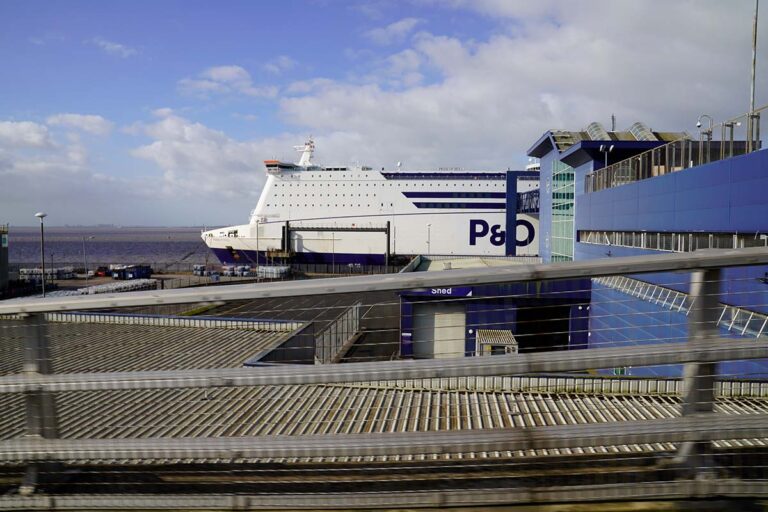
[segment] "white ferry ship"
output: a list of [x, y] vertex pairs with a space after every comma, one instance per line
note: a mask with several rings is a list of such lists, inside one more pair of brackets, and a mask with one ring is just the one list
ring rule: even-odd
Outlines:
[[[517, 194], [539, 189], [538, 168], [522, 172], [470, 172], [459, 169], [444, 169], [428, 172], [413, 172], [400, 170], [389, 172], [364, 166], [344, 167], [325, 167], [313, 164], [314, 142], [310, 139], [304, 145], [294, 147], [301, 155], [297, 164], [266, 159], [267, 181], [248, 224], [226, 227], [203, 232], [202, 237], [222, 263], [248, 265], [276, 262], [383, 265], [398, 257], [418, 255], [470, 255], [475, 256], [538, 255], [538, 215], [507, 214], [507, 194]], [[507, 222], [516, 220], [515, 240], [507, 240]], [[516, 190], [506, 190], [510, 180]]]

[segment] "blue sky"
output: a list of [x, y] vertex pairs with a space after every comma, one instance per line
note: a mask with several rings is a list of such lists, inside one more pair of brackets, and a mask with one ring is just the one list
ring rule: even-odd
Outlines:
[[[245, 222], [264, 182], [263, 158], [293, 158], [291, 147], [313, 134], [321, 163], [360, 163], [389, 167], [402, 160], [406, 168], [450, 166], [495, 169], [523, 166], [525, 150], [548, 128], [581, 129], [593, 119], [608, 123], [613, 112], [621, 129], [640, 119], [660, 131], [694, 130], [695, 117], [706, 111], [718, 120], [747, 110], [752, 2], [540, 0], [272, 1], [53, 2], [4, 0], [0, 7], [0, 222], [30, 226], [35, 211], [47, 210], [51, 225], [110, 223], [128, 225], [219, 225]], [[759, 62], [758, 104], [767, 102], [764, 51]], [[761, 22], [760, 45], [767, 39]]]

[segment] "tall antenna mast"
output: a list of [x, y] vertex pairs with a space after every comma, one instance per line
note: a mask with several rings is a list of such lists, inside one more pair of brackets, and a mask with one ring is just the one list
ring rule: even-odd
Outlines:
[[301, 154], [298, 165], [302, 167], [307, 167], [312, 165], [311, 159], [312, 159], [315, 147], [313, 138], [310, 136], [306, 143], [300, 146], [294, 146], [294, 149]]

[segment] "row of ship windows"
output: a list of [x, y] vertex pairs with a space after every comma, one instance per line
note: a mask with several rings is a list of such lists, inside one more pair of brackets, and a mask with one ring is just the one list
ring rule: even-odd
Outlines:
[[603, 231], [585, 231], [578, 231], [578, 241], [582, 243], [605, 245], [677, 252], [689, 252], [699, 249], [731, 249], [768, 246], [768, 234], [762, 233], [704, 233], [700, 232], [690, 233], [647, 232]]
[[[381, 187], [399, 187], [404, 186], [409, 187], [420, 186], [425, 187], [427, 186], [432, 187], [436, 186], [442, 188], [450, 186], [456, 187], [460, 185], [456, 183], [433, 184], [435, 183], [422, 184], [396, 183], [381, 183]], [[298, 183], [282, 182], [284, 186], [289, 187], [297, 186], [314, 187], [320, 186], [337, 187], [344, 187], [348, 185], [345, 183], [334, 182], [306, 183]], [[487, 189], [492, 185], [489, 183], [477, 183], [479, 187], [485, 186]], [[365, 183], [366, 187], [371, 186], [376, 187], [378, 183]], [[357, 186], [358, 184], [349, 181], [349, 187]], [[493, 187], [498, 187], [500, 183], [493, 183]], [[274, 187], [279, 187], [281, 183], [275, 183]], [[358, 186], [363, 187], [362, 183]], [[470, 184], [474, 187], [474, 183]]]
[[[303, 179], [312, 178], [328, 178], [327, 174], [323, 173], [316, 175], [313, 173], [309, 174], [304, 171], [301, 171], [296, 173], [288, 173], [283, 176], [291, 179], [295, 179], [299, 177]], [[476, 181], [478, 177], [468, 178], [463, 176], [458, 178], [449, 174], [448, 174], [443, 178], [441, 175], [440, 179], [451, 179], [463, 181]], [[350, 179], [357, 179], [363, 181], [381, 181], [381, 177], [365, 178], [361, 178], [361, 173], [357, 173], [357, 175], [353, 174], [350, 175]], [[499, 178], [497, 174], [488, 176], [481, 177], [481, 179], [489, 181], [495, 180], [498, 181], [506, 181], [503, 177]], [[524, 180], [539, 180], [538, 176], [521, 176], [517, 179]], [[407, 181], [414, 181], [418, 180], [418, 177], [411, 175], [407, 177]], [[346, 169], [340, 168], [333, 168], [334, 171], [343, 171]], [[346, 174], [342, 174], [340, 178], [346, 178]], [[362, 176], [366, 176], [366, 173], [362, 173]], [[338, 179], [338, 175], [334, 177]]]

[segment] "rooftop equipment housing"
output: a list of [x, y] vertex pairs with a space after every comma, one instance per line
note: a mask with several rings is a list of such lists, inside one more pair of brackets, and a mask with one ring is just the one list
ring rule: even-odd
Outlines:
[[587, 126], [586, 130], [591, 140], [600, 141], [608, 141], [612, 140], [609, 134], [600, 123], [596, 122], [592, 122]]
[[641, 122], [636, 122], [632, 124], [628, 130], [638, 141], [657, 141], [658, 139], [652, 132], [648, 126]]

